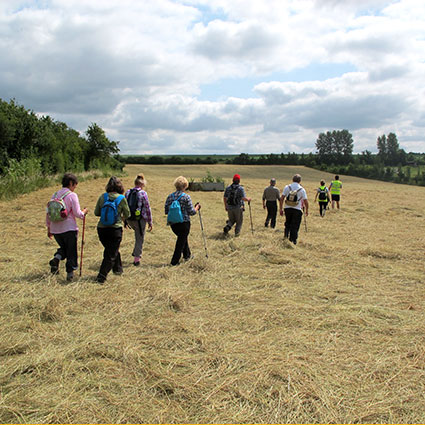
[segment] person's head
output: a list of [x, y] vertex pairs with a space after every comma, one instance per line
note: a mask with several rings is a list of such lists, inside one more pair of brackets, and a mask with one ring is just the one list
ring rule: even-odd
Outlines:
[[124, 192], [124, 188], [122, 183], [120, 179], [114, 176], [112, 176], [109, 180], [105, 188], [106, 192], [110, 193], [111, 192], [116, 192], [120, 194], [123, 194]]
[[325, 181], [323, 180], [321, 180], [320, 183], [321, 186], [325, 186]]
[[233, 177], [232, 181], [234, 182], [232, 183], [239, 184], [240, 182], [240, 180], [241, 178], [239, 174], [235, 174]]
[[276, 179], [275, 178], [271, 178], [270, 183], [272, 186], [275, 186], [276, 182]]
[[335, 180], [339, 180], [339, 175], [335, 175]]
[[299, 174], [295, 174], [293, 177], [292, 181], [295, 182], [300, 183], [301, 181], [301, 175]]
[[174, 184], [175, 188], [179, 191], [184, 191], [188, 186], [188, 181], [184, 176], [180, 176], [175, 179]]
[[70, 189], [74, 190], [78, 183], [78, 180], [76, 176], [72, 173], [66, 173], [63, 175], [62, 182], [62, 187], [70, 188]]
[[146, 181], [143, 174], [138, 174], [134, 182], [134, 185], [137, 187], [142, 187], [146, 186]]

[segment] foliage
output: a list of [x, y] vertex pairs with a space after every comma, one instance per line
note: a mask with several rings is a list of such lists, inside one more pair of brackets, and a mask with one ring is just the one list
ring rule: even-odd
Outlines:
[[[124, 165], [118, 155], [118, 142], [109, 141], [104, 132], [97, 124], [91, 124], [86, 132], [87, 138], [81, 136], [78, 131], [68, 127], [65, 123], [53, 120], [50, 116], [38, 116], [32, 111], [26, 109], [12, 100], [6, 102], [0, 99], [0, 174], [2, 178], [2, 188], [7, 194], [16, 193], [24, 193], [32, 188], [40, 187], [50, 180], [48, 176], [62, 173], [66, 171], [81, 172], [98, 168], [105, 169], [122, 170]], [[15, 187], [10, 187], [9, 182], [15, 182]], [[24, 169], [25, 179], [21, 176]]]
[[387, 137], [385, 134], [377, 138], [378, 157], [384, 165], [394, 166], [398, 164], [405, 165], [407, 160], [407, 156], [406, 152], [402, 149], [400, 149], [396, 134], [394, 133], [389, 133]]
[[341, 164], [347, 164], [351, 162], [353, 149], [353, 139], [351, 134], [346, 130], [339, 131], [333, 130], [335, 131], [324, 133], [320, 133], [316, 141], [316, 145], [319, 161], [326, 164], [336, 163]]

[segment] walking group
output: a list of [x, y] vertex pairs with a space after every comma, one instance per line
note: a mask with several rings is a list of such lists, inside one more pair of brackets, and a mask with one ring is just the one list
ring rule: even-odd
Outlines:
[[[120, 250], [124, 227], [134, 230], [135, 240], [132, 254], [134, 266], [139, 266], [141, 260], [146, 228], [151, 231], [153, 227], [152, 213], [146, 189], [146, 181], [143, 175], [139, 173], [134, 182], [134, 187], [125, 191], [121, 180], [114, 176], [109, 179], [104, 192], [99, 196], [94, 211], [95, 216], [99, 217], [97, 228], [98, 237], [104, 248], [103, 259], [95, 281], [103, 285], [111, 271], [120, 276], [123, 272]], [[58, 274], [60, 261], [66, 260], [66, 280], [71, 282], [78, 267], [78, 254], [77, 250], [78, 230], [76, 218], [83, 219], [83, 238], [81, 250], [84, 246], [85, 215], [89, 212], [87, 208], [81, 209], [78, 196], [75, 191], [79, 180], [73, 173], [65, 173], [62, 179], [62, 188], [53, 194], [47, 205], [46, 220], [48, 238], [55, 239], [59, 247], [49, 263], [51, 274]], [[275, 228], [278, 208], [281, 216], [285, 215], [284, 238], [297, 245], [298, 234], [303, 215], [308, 216], [309, 206], [306, 190], [301, 186], [301, 176], [295, 173], [290, 184], [286, 185], [281, 194], [276, 185], [276, 179], [272, 178], [262, 197], [263, 207], [267, 212], [265, 227]], [[200, 214], [201, 207], [199, 203], [193, 204], [190, 195], [185, 192], [188, 187], [188, 180], [180, 175], [174, 182], [175, 190], [166, 198], [164, 208], [168, 224], [177, 238], [170, 264], [175, 267], [181, 260], [186, 261], [192, 258], [188, 240], [191, 225], [190, 218], [199, 212], [202, 231], [203, 226]], [[234, 174], [231, 184], [225, 189], [223, 200], [227, 218], [223, 231], [226, 236], [235, 225], [235, 236], [239, 236], [242, 228], [246, 201], [250, 207], [251, 198], [246, 196], [244, 187], [240, 184], [241, 178], [239, 174]], [[342, 186], [338, 175], [327, 188], [323, 179], [316, 192], [315, 201], [318, 197], [321, 217], [324, 217], [329, 201], [340, 209], [340, 193]], [[83, 251], [81, 251], [80, 268], [81, 273]], [[205, 236], [203, 234], [206, 253]], [[251, 230], [253, 230], [251, 215]]]

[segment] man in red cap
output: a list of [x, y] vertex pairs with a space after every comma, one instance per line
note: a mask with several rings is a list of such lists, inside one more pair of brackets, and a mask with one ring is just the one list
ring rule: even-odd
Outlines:
[[251, 198], [246, 197], [244, 189], [240, 184], [240, 175], [236, 173], [233, 177], [233, 183], [226, 188], [223, 199], [224, 201], [224, 207], [228, 214], [228, 219], [226, 225], [223, 230], [226, 235], [231, 229], [236, 222], [235, 231], [235, 236], [239, 236], [241, 229], [243, 221], [244, 201], [249, 203], [251, 200]]

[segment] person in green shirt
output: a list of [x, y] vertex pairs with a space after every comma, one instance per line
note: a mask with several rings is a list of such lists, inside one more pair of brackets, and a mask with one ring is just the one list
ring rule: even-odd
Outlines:
[[[102, 285], [105, 281], [107, 276], [112, 268], [113, 274], [121, 275], [123, 271], [120, 253], [119, 250], [123, 232], [123, 220], [125, 220], [130, 216], [130, 212], [128, 204], [124, 195], [124, 188], [121, 180], [114, 176], [109, 179], [105, 189], [107, 191], [99, 197], [94, 212], [95, 216], [101, 217], [98, 223], [97, 228], [99, 239], [104, 247], [103, 259], [96, 281]], [[102, 216], [102, 209], [107, 201], [115, 201], [117, 213], [116, 218], [113, 223], [108, 223], [103, 214]]]
[[342, 184], [340, 180], [338, 175], [336, 175], [334, 180], [330, 183], [329, 190], [331, 194], [332, 204], [332, 209], [334, 209], [335, 201], [338, 209], [340, 209], [340, 197], [342, 186]]

